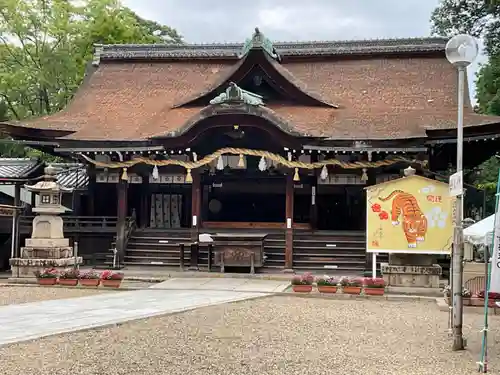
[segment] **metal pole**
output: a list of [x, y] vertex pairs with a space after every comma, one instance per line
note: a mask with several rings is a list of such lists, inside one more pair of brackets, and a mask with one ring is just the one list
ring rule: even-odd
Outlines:
[[[453, 315], [453, 341], [452, 350], [456, 351], [465, 349], [465, 342], [462, 331], [463, 323], [463, 302], [462, 298], [463, 258], [463, 229], [462, 225], [463, 205], [463, 179], [462, 182], [461, 192], [456, 199], [456, 210], [454, 230], [453, 251], [453, 277], [452, 281]], [[465, 81], [465, 67], [459, 65], [458, 70], [458, 104], [457, 135], [457, 172], [462, 172], [463, 166], [463, 115], [464, 103]]]

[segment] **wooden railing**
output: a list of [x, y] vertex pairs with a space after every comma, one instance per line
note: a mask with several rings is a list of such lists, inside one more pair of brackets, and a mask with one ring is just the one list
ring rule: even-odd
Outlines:
[[[62, 216], [64, 224], [64, 231], [112, 231], [116, 230], [117, 221], [117, 217], [111, 216]], [[33, 220], [33, 216], [20, 216], [20, 226], [22, 227], [31, 226]]]

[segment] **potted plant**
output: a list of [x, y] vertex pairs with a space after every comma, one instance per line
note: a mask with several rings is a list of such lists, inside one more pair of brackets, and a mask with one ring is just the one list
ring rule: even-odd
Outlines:
[[463, 305], [470, 306], [471, 304], [471, 300], [472, 294], [470, 290], [466, 288], [463, 288], [462, 293], [462, 295]]
[[340, 284], [341, 284], [343, 293], [348, 294], [353, 294], [358, 295], [361, 293], [363, 281], [359, 278], [350, 278], [344, 277], [343, 279], [342, 277]]
[[365, 278], [364, 283], [364, 291], [365, 295], [384, 295], [385, 289], [385, 282], [383, 278]]
[[312, 291], [312, 285], [314, 281], [314, 276], [310, 273], [305, 273], [302, 275], [297, 275], [292, 278], [291, 282], [293, 291], [296, 292], [304, 293], [308, 293]]
[[[496, 307], [496, 306], [495, 302], [500, 301], [500, 293], [492, 292], [488, 292], [488, 307]], [[478, 305], [484, 305], [485, 291], [483, 290], [478, 293]]]
[[324, 276], [316, 279], [317, 288], [320, 293], [336, 293], [337, 291], [337, 285], [339, 281], [338, 279], [334, 277]]
[[100, 282], [101, 275], [100, 274], [94, 270], [90, 270], [79, 274], [79, 281], [80, 285], [85, 286], [95, 287], [99, 286]]
[[70, 286], [76, 286], [78, 283], [79, 272], [78, 269], [73, 268], [69, 268], [62, 271], [59, 275], [59, 285]]
[[105, 287], [110, 287], [117, 288], [120, 286], [123, 279], [125, 275], [121, 272], [116, 272], [109, 270], [107, 270], [101, 273], [101, 284]]
[[57, 281], [58, 275], [58, 271], [54, 268], [46, 268], [41, 271], [39, 270], [35, 271], [34, 273], [37, 279], [39, 285], [55, 285]]

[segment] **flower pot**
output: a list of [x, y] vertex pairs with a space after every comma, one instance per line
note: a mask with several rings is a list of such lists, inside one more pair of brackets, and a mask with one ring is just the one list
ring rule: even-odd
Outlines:
[[292, 288], [294, 292], [301, 293], [310, 293], [312, 290], [312, 285], [293, 285]]
[[337, 286], [325, 285], [318, 285], [317, 288], [320, 293], [328, 293], [333, 294], [337, 292]]
[[68, 286], [76, 286], [78, 283], [78, 279], [59, 279], [58, 283], [59, 285]]
[[452, 302], [451, 300], [451, 296], [445, 296], [444, 298], [447, 305], [450, 306], [451, 306]]
[[102, 279], [101, 282], [102, 286], [106, 287], [115, 288], [119, 288], [121, 284], [122, 280], [108, 280]]
[[361, 293], [362, 287], [350, 286], [344, 286], [342, 289], [343, 293], [345, 294], [349, 294], [358, 295]]
[[85, 286], [93, 287], [97, 287], [100, 283], [100, 279], [80, 279], [79, 281], [80, 285]]
[[57, 281], [57, 279], [55, 278], [38, 278], [37, 280], [39, 285], [55, 285]]
[[384, 295], [385, 289], [386, 288], [364, 288], [364, 291], [365, 295], [372, 295], [379, 296]]

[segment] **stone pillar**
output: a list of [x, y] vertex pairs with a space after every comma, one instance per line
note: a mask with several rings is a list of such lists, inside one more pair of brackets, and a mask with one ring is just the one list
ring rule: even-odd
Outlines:
[[388, 286], [409, 287], [439, 288], [440, 277], [442, 273], [441, 265], [434, 264], [436, 258], [432, 255], [424, 254], [390, 254], [389, 259], [389, 263], [382, 263], [381, 266], [383, 277]]
[[291, 272], [293, 269], [293, 223], [294, 201], [294, 189], [293, 174], [293, 170], [290, 170], [286, 177], [286, 201], [285, 224], [285, 272]]

